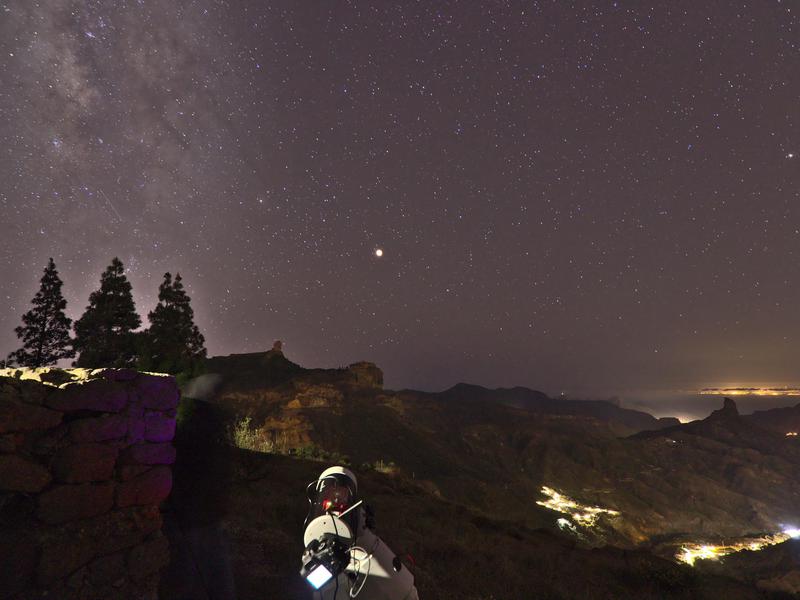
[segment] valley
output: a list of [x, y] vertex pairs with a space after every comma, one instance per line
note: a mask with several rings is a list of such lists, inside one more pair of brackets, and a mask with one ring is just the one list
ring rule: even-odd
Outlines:
[[[209, 359], [208, 371], [215, 375], [203, 401], [219, 416], [221, 435], [230, 443], [236, 429], [256, 455], [295, 462], [311, 459], [321, 466], [344, 461], [358, 472], [412, 490], [410, 503], [444, 502], [469, 519], [491, 519], [503, 531], [526, 531], [589, 552], [644, 553], [679, 570], [690, 564], [693, 577], [704, 576], [707, 564], [727, 561], [733, 553], [746, 555], [757, 549], [792, 544], [800, 513], [800, 448], [783, 430], [800, 413], [800, 409], [781, 409], [783, 417], [776, 421], [770, 411], [742, 417], [732, 399], [704, 420], [683, 424], [604, 403], [554, 400], [528, 389], [492, 390], [463, 384], [440, 393], [383, 390], [380, 369], [366, 362], [334, 370], [303, 369], [275, 351]], [[765, 582], [799, 570], [798, 563], [789, 563], [779, 575], [773, 574]], [[742, 571], [723, 576], [742, 579]]]

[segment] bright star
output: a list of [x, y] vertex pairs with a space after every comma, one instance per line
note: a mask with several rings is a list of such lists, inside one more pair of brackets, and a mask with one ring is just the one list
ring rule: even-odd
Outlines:
[[375, 256], [378, 257], [382, 257], [383, 255], [383, 250], [379, 248], [375, 250]]

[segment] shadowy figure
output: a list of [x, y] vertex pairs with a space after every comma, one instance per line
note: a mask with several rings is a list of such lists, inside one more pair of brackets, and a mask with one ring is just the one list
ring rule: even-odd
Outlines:
[[220, 523], [228, 510], [228, 492], [231, 475], [229, 449], [224, 442], [224, 424], [218, 407], [208, 402], [186, 398], [175, 440], [177, 459], [174, 468], [174, 484], [172, 493], [165, 506], [164, 530], [169, 538], [171, 547], [171, 563], [161, 577], [160, 597], [178, 600], [235, 600], [236, 596], [230, 544]]

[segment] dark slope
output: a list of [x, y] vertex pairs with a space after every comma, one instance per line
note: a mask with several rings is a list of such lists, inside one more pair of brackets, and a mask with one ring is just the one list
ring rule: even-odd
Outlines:
[[[556, 532], [556, 519], [562, 515], [535, 505], [543, 499], [542, 486], [553, 488], [583, 504], [619, 510], [619, 517], [583, 533], [585, 542], [633, 547], [639, 544], [654, 544], [664, 556], [671, 556], [680, 542], [720, 541], [779, 531], [782, 524], [796, 520], [800, 497], [800, 460], [798, 445], [739, 416], [732, 403], [701, 421], [620, 438], [620, 432], [631, 433], [631, 424], [652, 424], [658, 421], [604, 402], [599, 416], [591, 413], [593, 403], [555, 401], [523, 387], [497, 391], [465, 384], [437, 394], [410, 391], [392, 392], [361, 384], [345, 370], [304, 370], [276, 385], [253, 386], [253, 371], [240, 381], [232, 370], [214, 400], [224, 413], [230, 427], [248, 417], [253, 436], [270, 452], [323, 456], [338, 460], [345, 455], [355, 468], [381, 468], [411, 479], [435, 496], [491, 519], [500, 514], [504, 520], [530, 528], [547, 527]], [[270, 373], [254, 374], [269, 381]]]
[[781, 544], [773, 546], [757, 552], [746, 551], [728, 556], [723, 561], [698, 561], [697, 566], [699, 572], [729, 577], [744, 583], [773, 593], [775, 597], [796, 598], [800, 597], [800, 540], [790, 540]]
[[[412, 554], [416, 563], [415, 575], [420, 597], [426, 600], [544, 599], [593, 598], [637, 599], [676, 598], [710, 599], [722, 597], [747, 599], [764, 598], [755, 588], [720, 576], [707, 576], [644, 552], [607, 548], [590, 550], [545, 531], [538, 531], [437, 498], [418, 482], [401, 477], [361, 471], [358, 485], [376, 512], [379, 535], [400, 555]], [[168, 504], [167, 522], [174, 559], [162, 579], [161, 598], [215, 598], [307, 600], [311, 594], [298, 574], [303, 519], [306, 511], [305, 484], [316, 477], [326, 464], [215, 446], [212, 451], [206, 441], [217, 437], [225, 417], [216, 406], [198, 402], [192, 415], [183, 422], [177, 440], [180, 460], [176, 465], [175, 493]]]
[[[785, 437], [787, 433], [800, 433], [800, 404], [793, 407], [788, 407], [776, 408], [768, 410], [756, 411], [744, 418], [763, 428], [771, 430]], [[800, 435], [798, 437], [798, 443], [800, 443]]]
[[633, 493], [649, 499], [653, 507], [666, 506], [654, 498], [659, 492], [671, 498], [674, 508], [665, 512], [671, 523], [665, 530], [684, 537], [695, 535], [701, 540], [722, 540], [726, 537], [780, 531], [783, 523], [790, 523], [797, 519], [797, 508], [800, 504], [800, 448], [782, 436], [759, 426], [739, 415], [735, 403], [725, 398], [724, 406], [705, 419], [658, 431], [641, 432], [626, 440], [633, 454], [646, 458], [652, 465], [657, 476], [646, 476], [631, 483], [637, 488], [646, 487]]

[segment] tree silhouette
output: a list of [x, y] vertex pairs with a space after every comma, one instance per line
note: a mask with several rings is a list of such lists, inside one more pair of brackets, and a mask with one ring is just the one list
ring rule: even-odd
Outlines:
[[74, 364], [79, 367], [119, 367], [132, 366], [136, 360], [136, 349], [133, 331], [142, 323], [136, 311], [131, 292], [131, 285], [125, 276], [122, 262], [116, 256], [101, 277], [100, 289], [92, 293], [89, 298], [89, 305], [83, 315], [75, 323], [75, 334], [74, 347], [80, 354], [78, 359]]
[[199, 373], [206, 355], [203, 337], [193, 320], [193, 311], [190, 305], [190, 299], [184, 290], [181, 277], [177, 273], [173, 281], [170, 273], [165, 273], [163, 281], [159, 287], [158, 303], [153, 311], [148, 314], [150, 326], [146, 333], [139, 338], [140, 350], [140, 368], [174, 374], [189, 376]]
[[64, 313], [66, 302], [61, 293], [63, 283], [59, 277], [53, 259], [50, 258], [41, 281], [40, 289], [32, 300], [33, 308], [22, 316], [23, 325], [15, 328], [16, 335], [23, 341], [23, 347], [9, 354], [7, 361], [9, 365], [16, 363], [18, 366], [37, 367], [55, 364], [59, 359], [75, 357], [75, 351], [71, 346], [70, 331], [71, 321]]

